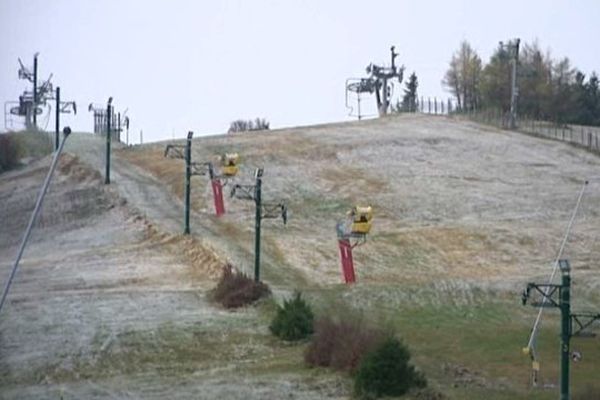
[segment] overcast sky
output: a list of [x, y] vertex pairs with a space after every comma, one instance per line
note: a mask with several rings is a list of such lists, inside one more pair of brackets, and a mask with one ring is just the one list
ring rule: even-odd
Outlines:
[[[419, 95], [449, 97], [440, 83], [448, 62], [461, 40], [467, 39], [486, 62], [499, 41], [519, 37], [528, 43], [536, 39], [556, 57], [568, 56], [574, 65], [587, 74], [600, 70], [600, 54], [597, 43], [600, 33], [600, 0], [483, 1], [479, 0], [411, 1], [286, 1], [248, 0], [244, 1], [58, 0], [0, 0], [0, 102], [15, 101], [28, 83], [17, 79], [17, 56], [30, 66], [34, 52], [38, 51], [41, 77], [54, 73], [53, 83], [60, 86], [63, 99], [78, 101], [79, 115], [63, 119], [77, 130], [92, 131], [93, 121], [86, 107], [90, 102], [104, 104], [111, 95], [118, 110], [129, 109], [132, 134], [136, 139], [143, 128], [145, 141], [182, 137], [191, 129], [198, 135], [225, 132], [233, 119], [266, 117], [273, 127], [280, 127], [349, 120], [344, 103], [345, 78], [365, 76], [365, 68], [370, 62], [389, 63], [389, 47], [394, 44], [408, 73], [415, 71], [419, 79]], [[374, 98], [365, 101], [375, 113]], [[51, 118], [47, 129], [54, 129]]]

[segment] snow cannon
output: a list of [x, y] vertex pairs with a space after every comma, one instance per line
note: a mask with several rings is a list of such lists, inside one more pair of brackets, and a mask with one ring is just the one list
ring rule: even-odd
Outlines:
[[239, 155], [236, 153], [226, 153], [221, 157], [222, 167], [222, 172], [224, 176], [228, 177], [232, 177], [236, 175], [239, 171], [238, 163], [239, 161]]
[[352, 218], [351, 231], [352, 234], [366, 235], [370, 232], [372, 225], [373, 212], [371, 206], [355, 206], [349, 211], [348, 215]]
[[371, 206], [356, 206], [347, 212], [345, 220], [338, 221], [336, 227], [344, 280], [346, 284], [351, 284], [356, 282], [352, 252], [355, 247], [362, 245], [366, 243], [366, 239], [372, 227], [373, 211]]

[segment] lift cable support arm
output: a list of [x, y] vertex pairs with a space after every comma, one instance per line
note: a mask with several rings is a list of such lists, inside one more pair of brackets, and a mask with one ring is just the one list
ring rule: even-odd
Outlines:
[[[287, 224], [288, 216], [288, 208], [284, 201], [274, 202], [261, 202], [261, 219], [272, 219], [281, 217], [285, 226]], [[230, 193], [230, 197], [234, 197], [241, 200], [247, 200], [256, 201], [255, 195], [256, 191], [255, 192], [256, 185], [234, 184]]]
[[191, 167], [191, 175], [194, 175], [203, 176], [207, 174], [206, 165], [207, 163], [192, 162], [190, 165]]
[[238, 199], [245, 200], [250, 200], [255, 201], [255, 185], [241, 184], [234, 184], [230, 192], [230, 197], [234, 197]]
[[270, 219], [277, 218], [281, 217], [285, 226], [288, 218], [287, 211], [287, 205], [283, 202], [279, 202], [277, 203], [262, 203], [262, 211], [261, 218], [263, 219], [267, 218]]
[[540, 301], [534, 301], [530, 302], [531, 305], [537, 307], [547, 307], [545, 308], [559, 307], [559, 302], [557, 296], [561, 289], [562, 285], [556, 284], [541, 284], [529, 283], [526, 288], [522, 295], [522, 302], [525, 306], [532, 295], [532, 291], [536, 293], [541, 296], [542, 300]]
[[186, 146], [184, 145], [176, 145], [170, 144], [165, 147], [164, 157], [178, 159], [185, 159], [185, 150]]
[[[579, 313], [577, 314], [571, 314], [571, 328], [572, 336], [579, 337], [594, 337], [597, 335], [587, 330], [587, 329], [592, 326], [595, 322], [600, 321], [600, 313], [595, 314], [593, 313]], [[577, 328], [574, 330], [573, 328]]]

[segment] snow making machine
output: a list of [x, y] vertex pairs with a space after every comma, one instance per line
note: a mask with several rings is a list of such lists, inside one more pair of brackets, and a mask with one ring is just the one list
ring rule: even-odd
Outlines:
[[356, 247], [366, 243], [366, 239], [372, 228], [373, 211], [371, 206], [354, 206], [347, 214], [346, 219], [338, 222], [336, 227], [341, 259], [343, 276], [346, 284], [355, 283], [356, 279], [354, 269], [352, 251]]
[[239, 171], [239, 155], [236, 153], [225, 153], [219, 157], [221, 165], [218, 173], [211, 162], [206, 163], [208, 170], [214, 197], [215, 212], [217, 216], [224, 215], [225, 211], [223, 196], [223, 189], [227, 184], [229, 180], [236, 176]]

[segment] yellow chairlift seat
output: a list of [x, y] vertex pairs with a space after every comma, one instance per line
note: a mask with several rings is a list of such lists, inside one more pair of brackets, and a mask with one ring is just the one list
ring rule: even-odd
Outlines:
[[350, 217], [352, 217], [351, 233], [356, 234], [367, 234], [371, 231], [373, 214], [371, 206], [363, 207], [359, 206], [355, 206], [349, 213]]
[[238, 173], [239, 169], [237, 165], [240, 156], [236, 153], [226, 153], [221, 157], [222, 165], [222, 171], [223, 175], [228, 176], [234, 176]]

